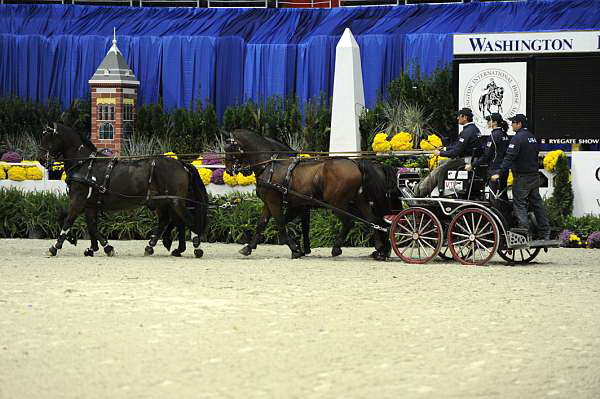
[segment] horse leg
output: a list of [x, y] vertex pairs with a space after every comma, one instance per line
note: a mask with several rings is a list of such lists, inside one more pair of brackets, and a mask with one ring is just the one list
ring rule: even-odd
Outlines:
[[302, 207], [296, 207], [292, 208], [288, 208], [288, 209], [285, 215], [285, 223], [286, 225], [297, 217], [301, 217], [301, 222], [303, 241], [303, 248], [302, 252], [304, 256], [311, 253], [310, 245], [310, 239], [309, 235], [310, 231], [310, 209]]
[[[191, 232], [191, 237], [194, 248], [194, 254], [197, 259], [203, 256], [203, 251], [200, 247], [200, 237], [193, 223], [191, 222], [193, 219], [192, 215], [189, 211], [181, 199], [171, 199], [170, 201], [171, 209], [182, 224], [184, 230], [186, 226], [190, 228]], [[186, 233], [184, 231], [180, 234]], [[181, 236], [180, 241], [181, 243]]]
[[178, 248], [177, 248], [171, 252], [171, 255], [174, 256], [179, 257], [186, 250], [185, 223], [179, 221], [176, 226], [177, 227], [178, 243]]
[[292, 259], [298, 258], [302, 256], [302, 253], [297, 244], [294, 238], [288, 234], [286, 226], [285, 216], [283, 213], [282, 207], [280, 202], [270, 203], [269, 209], [276, 222], [279, 236], [279, 241], [287, 244], [290, 249], [292, 253]]
[[[371, 254], [372, 257], [377, 260], [385, 260], [387, 257], [388, 249], [391, 249], [391, 246], [388, 242], [388, 238], [386, 232], [377, 229], [374, 231], [374, 235], [375, 247], [376, 251]], [[373, 223], [383, 226], [385, 225], [383, 218], [379, 218], [373, 213], [372, 209], [367, 200], [363, 198], [359, 198], [356, 202], [357, 207], [366, 219]]]
[[165, 229], [162, 235], [162, 242], [164, 247], [168, 250], [170, 250], [173, 241], [172, 236], [172, 231], [175, 227], [175, 223], [172, 221], [170, 221], [165, 228]]
[[[164, 207], [159, 207], [155, 210], [158, 217], [158, 225], [152, 232], [148, 244], [145, 248], [144, 255], [147, 256], [153, 255], [154, 251], [154, 248], [157, 244], [160, 237], [162, 237], [169, 223], [169, 211]], [[168, 233], [170, 236], [170, 229]]]
[[347, 235], [351, 229], [354, 225], [354, 221], [350, 218], [344, 215], [338, 214], [338, 216], [342, 224], [342, 227], [335, 239], [333, 245], [331, 252], [332, 256], [335, 257], [341, 255], [342, 251], [341, 247], [345, 244]]
[[83, 198], [79, 201], [76, 201], [80, 198], [76, 197], [72, 199], [60, 233], [57, 239], [56, 243], [49, 248], [48, 253], [51, 256], [57, 256], [58, 250], [62, 248], [63, 244], [67, 237], [69, 233], [71, 228], [77, 217], [84, 209], [85, 203], [85, 198]]
[[97, 210], [92, 208], [86, 208], [85, 211], [86, 225], [87, 225], [91, 243], [90, 247], [84, 251], [84, 256], [94, 256], [94, 253], [99, 250], [98, 239], [99, 233], [97, 229]]
[[250, 242], [243, 247], [239, 252], [241, 254], [247, 256], [251, 254], [252, 250], [256, 249], [258, 243], [262, 237], [262, 233], [266, 227], [271, 216], [270, 210], [266, 204], [264, 204], [261, 213], [256, 229], [255, 233]]

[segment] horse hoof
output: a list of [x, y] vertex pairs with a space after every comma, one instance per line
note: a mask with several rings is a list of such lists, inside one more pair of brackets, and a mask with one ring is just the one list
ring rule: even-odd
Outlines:
[[386, 259], [386, 258], [385, 254], [381, 253], [377, 251], [375, 251], [370, 255], [374, 260], [381, 261], [385, 261]]
[[308, 255], [311, 254], [311, 249], [309, 248], [310, 249], [305, 249], [304, 251], [304, 255]]
[[333, 257], [334, 257], [338, 256], [342, 254], [342, 252], [341, 248], [337, 247], [333, 247], [331, 252], [332, 256]]
[[302, 257], [303, 255], [303, 253], [301, 252], [292, 252], [291, 257], [293, 259], [297, 259]]
[[250, 255], [252, 251], [248, 246], [244, 246], [240, 251], [239, 249], [239, 253], [245, 256], [249, 256]]
[[154, 251], [153, 247], [149, 246], [146, 246], [145, 249], [144, 256], [149, 256], [153, 255]]
[[94, 255], [94, 251], [91, 249], [89, 248], [84, 251], [84, 256], [89, 257], [93, 257]]
[[199, 248], [198, 248], [194, 250], [194, 254], [196, 258], [201, 258], [203, 255], [203, 250]]
[[48, 255], [51, 256], [56, 256], [57, 254], [57, 248], [56, 248], [53, 246], [51, 246], [48, 251]]
[[181, 257], [181, 251], [177, 249], [176, 249], [171, 252], [171, 254], [172, 256], [177, 257]]
[[104, 246], [104, 251], [107, 256], [111, 257], [115, 255], [115, 252], [113, 247], [109, 245], [108, 244], [105, 248]]

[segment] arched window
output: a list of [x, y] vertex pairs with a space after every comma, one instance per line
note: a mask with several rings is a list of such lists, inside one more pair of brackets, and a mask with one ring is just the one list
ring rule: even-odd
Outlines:
[[129, 140], [132, 138], [133, 134], [133, 127], [132, 123], [128, 122], [125, 122], [123, 126], [123, 139], [125, 140]]
[[105, 140], [108, 139], [114, 139], [114, 128], [112, 124], [113, 123], [103, 122], [100, 124], [99, 131], [99, 139]]

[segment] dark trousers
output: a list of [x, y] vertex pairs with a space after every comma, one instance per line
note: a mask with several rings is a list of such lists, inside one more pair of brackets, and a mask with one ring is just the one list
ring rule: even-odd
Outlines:
[[539, 178], [538, 174], [529, 174], [525, 175], [514, 175], [514, 181], [512, 189], [514, 215], [517, 221], [519, 228], [529, 229], [528, 212], [528, 204], [534, 213], [537, 221], [538, 227], [537, 234], [542, 237], [549, 235], [550, 231], [550, 227], [547, 213], [544, 207], [543, 201], [539, 193]]

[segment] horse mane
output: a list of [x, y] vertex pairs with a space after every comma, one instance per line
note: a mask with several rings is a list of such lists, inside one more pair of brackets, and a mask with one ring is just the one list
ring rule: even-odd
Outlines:
[[94, 152], [98, 151], [96, 146], [92, 143], [86, 135], [82, 134], [82, 132], [78, 131], [73, 128], [63, 124], [57, 123], [56, 122], [58, 132], [65, 132], [78, 136], [82, 142], [82, 144], [90, 150]]
[[299, 152], [295, 150], [288, 145], [271, 138], [262, 136], [254, 132], [244, 129], [236, 129], [232, 134], [235, 139], [243, 145], [245, 150], [254, 151], [283, 151], [287, 153], [296, 153]]

